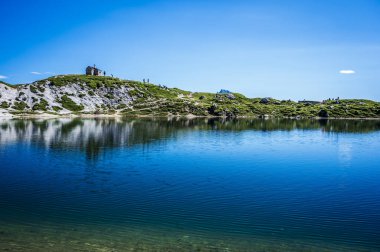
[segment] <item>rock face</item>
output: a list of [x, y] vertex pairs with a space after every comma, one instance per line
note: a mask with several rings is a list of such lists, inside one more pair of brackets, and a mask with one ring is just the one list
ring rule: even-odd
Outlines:
[[4, 110], [13, 111], [38, 111], [53, 112], [63, 114], [79, 111], [89, 113], [104, 109], [117, 109], [121, 104], [124, 108], [128, 106], [132, 99], [129, 93], [130, 88], [126, 85], [112, 86], [101, 86], [94, 88], [80, 81], [74, 82], [62, 86], [54, 85], [51, 81], [47, 80], [29, 84], [14, 86], [7, 85], [0, 82], [0, 108]]
[[[16, 98], [18, 94], [17, 90], [13, 88], [6, 85], [7, 84], [0, 83], [0, 104], [4, 102], [12, 102]], [[5, 105], [2, 107], [5, 108]]]

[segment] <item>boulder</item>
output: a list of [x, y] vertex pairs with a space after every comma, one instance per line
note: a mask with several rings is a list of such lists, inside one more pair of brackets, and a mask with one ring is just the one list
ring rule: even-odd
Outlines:
[[269, 98], [262, 98], [260, 101], [260, 103], [264, 104], [268, 104], [270, 102]]
[[231, 100], [233, 100], [237, 98], [231, 93], [229, 94], [227, 94], [227, 98]]
[[327, 111], [323, 109], [321, 109], [318, 114], [319, 117], [325, 118], [329, 117], [329, 115]]

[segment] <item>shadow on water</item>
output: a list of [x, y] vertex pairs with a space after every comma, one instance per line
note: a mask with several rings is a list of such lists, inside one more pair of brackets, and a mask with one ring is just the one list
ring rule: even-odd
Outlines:
[[159, 141], [168, 138], [174, 138], [183, 132], [196, 130], [243, 131], [251, 130], [258, 131], [282, 131], [305, 130], [318, 130], [329, 133], [368, 133], [380, 130], [380, 120], [307, 120], [273, 119], [266, 120], [260, 119], [233, 119], [211, 118], [196, 118], [192, 119], [178, 118], [151, 118], [85, 119], [76, 118], [74, 119], [62, 118], [43, 120], [38, 119], [22, 120], [18, 119], [0, 121], [0, 145], [15, 142], [25, 142], [54, 149], [67, 149], [67, 147], [78, 149], [85, 153], [88, 159], [96, 159], [103, 149], [141, 144], [148, 145], [153, 141]]

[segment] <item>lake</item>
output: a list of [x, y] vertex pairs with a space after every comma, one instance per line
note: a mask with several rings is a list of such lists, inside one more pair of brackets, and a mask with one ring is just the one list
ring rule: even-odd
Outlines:
[[61, 119], [43, 120], [0, 120], [0, 251], [380, 251], [380, 120], [269, 120], [247, 119], [232, 120], [199, 118], [193, 119], [132, 119]]

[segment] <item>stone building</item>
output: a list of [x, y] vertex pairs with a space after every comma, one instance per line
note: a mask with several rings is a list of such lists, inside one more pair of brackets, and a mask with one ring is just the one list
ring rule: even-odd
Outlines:
[[97, 66], [95, 64], [93, 67], [89, 66], [86, 69], [86, 75], [100, 76], [104, 76], [105, 74], [106, 73], [101, 70], [95, 67]]

